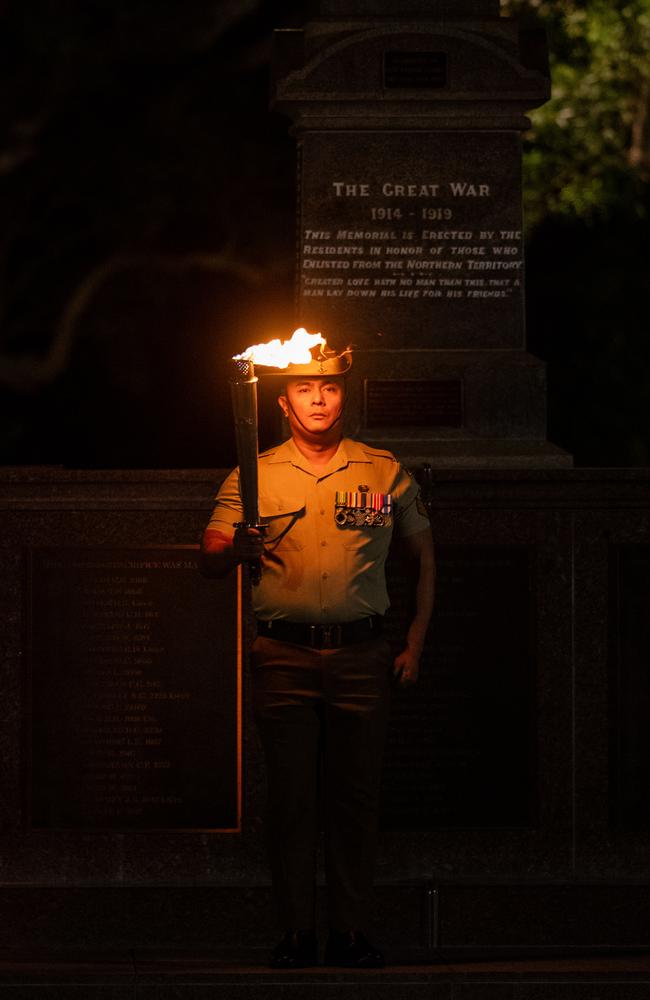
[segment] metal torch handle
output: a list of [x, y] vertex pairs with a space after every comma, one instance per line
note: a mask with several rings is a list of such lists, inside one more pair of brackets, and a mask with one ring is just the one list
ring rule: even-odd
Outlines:
[[[257, 380], [252, 362], [241, 359], [233, 362], [234, 376], [230, 381], [238, 459], [239, 463], [239, 486], [243, 512], [243, 520], [235, 527], [253, 528], [263, 533], [265, 527], [259, 524], [258, 491], [258, 443], [257, 420]], [[250, 581], [254, 586], [260, 582], [262, 569], [260, 559], [248, 561]]]

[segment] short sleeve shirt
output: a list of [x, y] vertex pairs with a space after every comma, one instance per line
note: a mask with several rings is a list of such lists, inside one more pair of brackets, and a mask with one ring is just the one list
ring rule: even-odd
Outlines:
[[[351, 621], [374, 614], [383, 614], [389, 606], [384, 567], [394, 529], [405, 537], [429, 529], [429, 521], [415, 481], [391, 453], [345, 438], [326, 467], [312, 466], [291, 440], [259, 456], [259, 510], [261, 523], [266, 526], [264, 563], [261, 582], [253, 588], [253, 607], [258, 618], [320, 623]], [[336, 519], [337, 499], [364, 492], [390, 496], [391, 514], [379, 524], [339, 524]], [[217, 503], [208, 526], [231, 536], [234, 523], [243, 519], [237, 468], [225, 480], [217, 496]]]

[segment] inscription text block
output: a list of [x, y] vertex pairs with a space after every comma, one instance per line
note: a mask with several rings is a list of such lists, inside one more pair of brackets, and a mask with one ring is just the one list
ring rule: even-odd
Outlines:
[[154, 547], [137, 549], [79, 548], [34, 549], [31, 554], [31, 823], [36, 828], [127, 829], [237, 829], [239, 812], [240, 711], [236, 585], [233, 581], [207, 581], [199, 575], [195, 547]]

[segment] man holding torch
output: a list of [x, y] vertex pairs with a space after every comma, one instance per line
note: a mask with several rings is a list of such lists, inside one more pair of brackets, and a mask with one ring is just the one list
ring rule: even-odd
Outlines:
[[[289, 364], [278, 402], [289, 424], [290, 439], [258, 456], [260, 529], [243, 524], [239, 469], [225, 480], [202, 542], [202, 567], [206, 575], [225, 576], [241, 562], [261, 564], [261, 574], [252, 596], [258, 631], [252, 650], [253, 709], [266, 757], [269, 798], [267, 824], [273, 883], [285, 934], [271, 956], [273, 968], [301, 968], [318, 963], [315, 927], [315, 886], [318, 791], [322, 782], [330, 932], [325, 951], [325, 964], [358, 968], [383, 966], [383, 954], [363, 936], [375, 851], [381, 759], [387, 724], [390, 682], [405, 686], [415, 683], [433, 603], [434, 561], [430, 524], [415, 481], [391, 454], [342, 437], [345, 376], [351, 365], [350, 351], [339, 355], [326, 351], [322, 339], [304, 364]], [[383, 616], [388, 607], [384, 567], [394, 529], [415, 566], [416, 603], [403, 650], [394, 659], [382, 634]]]

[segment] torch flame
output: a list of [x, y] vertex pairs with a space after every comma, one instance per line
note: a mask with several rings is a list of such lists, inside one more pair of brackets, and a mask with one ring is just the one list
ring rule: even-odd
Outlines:
[[325, 348], [326, 340], [319, 334], [309, 334], [304, 328], [300, 328], [295, 331], [290, 339], [286, 341], [274, 340], [268, 343], [247, 347], [243, 353], [234, 357], [233, 360], [253, 361], [254, 365], [268, 366], [285, 369], [290, 364], [308, 364], [312, 361], [311, 348], [318, 345]]

